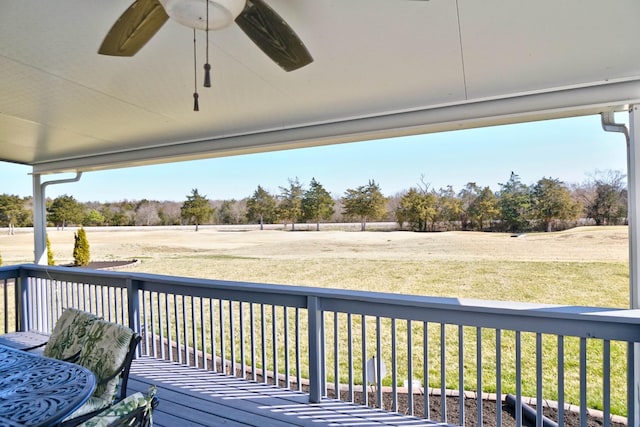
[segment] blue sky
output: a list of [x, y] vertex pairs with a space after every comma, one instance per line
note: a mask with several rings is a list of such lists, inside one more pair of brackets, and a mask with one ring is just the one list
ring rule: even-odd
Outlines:
[[[250, 196], [259, 184], [274, 194], [279, 192], [279, 186], [288, 186], [288, 179], [297, 177], [305, 187], [314, 176], [332, 195], [341, 196], [346, 189], [366, 184], [370, 178], [376, 180], [385, 195], [393, 195], [420, 183], [423, 175], [426, 182], [436, 189], [450, 185], [458, 192], [469, 181], [498, 190], [499, 184], [507, 181], [513, 170], [525, 184], [532, 184], [542, 177], [558, 178], [566, 183], [585, 182], [595, 170], [619, 170], [626, 174], [626, 148], [622, 134], [603, 132], [599, 116], [584, 117], [442, 133], [241, 156], [85, 173], [79, 182], [48, 186], [46, 196], [54, 198], [63, 194], [73, 195], [79, 201], [109, 201], [149, 199], [183, 201], [194, 187], [211, 199], [239, 199]], [[29, 167], [0, 162], [0, 192], [25, 196], [33, 194]], [[74, 175], [49, 175], [44, 179], [58, 179]], [[620, 121], [627, 120], [624, 114], [616, 118]]]

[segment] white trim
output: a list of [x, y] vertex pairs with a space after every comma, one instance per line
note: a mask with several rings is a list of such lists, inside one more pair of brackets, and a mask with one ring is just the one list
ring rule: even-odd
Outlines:
[[297, 148], [438, 132], [550, 119], [596, 114], [603, 112], [627, 110], [629, 104], [640, 103], [640, 79], [574, 88], [565, 88], [542, 93], [532, 93], [497, 99], [491, 99], [402, 112], [390, 112], [371, 117], [355, 118], [327, 123], [302, 125], [298, 127], [266, 130], [255, 133], [221, 136], [195, 141], [178, 141], [172, 144], [65, 159], [34, 164], [34, 173], [48, 173], [95, 170], [136, 166]]

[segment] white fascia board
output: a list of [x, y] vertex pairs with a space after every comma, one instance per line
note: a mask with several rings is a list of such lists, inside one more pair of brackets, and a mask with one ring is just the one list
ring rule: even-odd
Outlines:
[[542, 92], [521, 94], [501, 98], [477, 100], [453, 105], [445, 105], [399, 112], [395, 111], [368, 117], [351, 118], [327, 123], [309, 124], [296, 127], [193, 141], [185, 141], [172, 144], [34, 164], [32, 172], [40, 174], [110, 169], [272, 151], [439, 132], [551, 119], [597, 114], [606, 111], [619, 111], [627, 109], [629, 105], [640, 103], [640, 76], [638, 78], [579, 87], [564, 88]]

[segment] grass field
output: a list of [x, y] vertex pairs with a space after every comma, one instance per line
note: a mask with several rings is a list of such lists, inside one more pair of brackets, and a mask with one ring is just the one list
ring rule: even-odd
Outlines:
[[[628, 239], [626, 227], [587, 227], [555, 233], [533, 233], [516, 239], [508, 234], [467, 232], [423, 233], [384, 231], [357, 232], [334, 229], [329, 231], [283, 231], [282, 227], [261, 231], [254, 227], [203, 227], [196, 233], [192, 227], [164, 228], [87, 229], [93, 260], [140, 259], [141, 263], [129, 271], [230, 280], [354, 289], [435, 296], [625, 308], [629, 305]], [[32, 261], [33, 235], [24, 230], [13, 236], [0, 233], [0, 251], [5, 265]], [[56, 261], [61, 264], [72, 261], [74, 229], [51, 230], [49, 234]], [[624, 390], [624, 347], [614, 348], [614, 389]], [[613, 411], [622, 415], [626, 410], [624, 402], [613, 402]], [[535, 378], [524, 377], [523, 384], [527, 393], [527, 384], [535, 384]], [[569, 354], [577, 347], [577, 342], [567, 342]], [[465, 350], [472, 366], [474, 349]], [[492, 374], [489, 363], [483, 377], [490, 379]], [[524, 340], [524, 345], [533, 345], [533, 336]], [[600, 390], [602, 385], [592, 384], [589, 390]], [[475, 379], [470, 376], [468, 387], [473, 388]], [[553, 351], [554, 343], [550, 341], [547, 346]], [[453, 370], [448, 378], [457, 378]], [[433, 375], [437, 382], [438, 373], [435, 369]], [[474, 338], [465, 340], [473, 345]]]
[[[87, 229], [93, 260], [141, 259], [141, 263], [132, 271], [206, 278], [369, 290], [410, 294], [613, 307], [628, 307], [628, 243], [626, 227], [586, 227], [555, 233], [536, 233], [517, 238], [505, 234], [468, 232], [422, 233], [387, 231], [284, 231], [280, 228], [260, 231], [255, 228], [221, 227], [203, 227], [196, 233], [192, 227], [174, 228], [149, 228]], [[5, 265], [33, 261], [33, 235], [26, 230], [14, 235], [0, 234], [0, 251]], [[72, 262], [74, 229], [50, 230], [49, 235], [56, 262], [60, 264]]]

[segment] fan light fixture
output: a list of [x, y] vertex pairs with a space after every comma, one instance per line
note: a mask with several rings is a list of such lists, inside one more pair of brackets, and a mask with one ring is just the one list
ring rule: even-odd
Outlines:
[[243, 10], [247, 0], [206, 0], [210, 9], [208, 19], [205, 14], [205, 8], [202, 0], [159, 0], [168, 15], [177, 22], [188, 27], [201, 30], [217, 30], [225, 27], [231, 24]]

